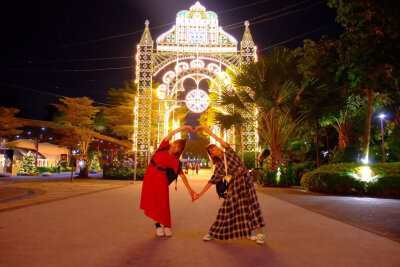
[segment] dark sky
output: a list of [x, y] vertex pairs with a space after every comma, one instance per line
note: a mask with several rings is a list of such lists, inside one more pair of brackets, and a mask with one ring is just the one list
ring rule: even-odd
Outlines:
[[[24, 117], [36, 119], [44, 119], [46, 112], [45, 106], [57, 102], [57, 95], [73, 97], [87, 96], [100, 103], [106, 102], [106, 92], [111, 87], [119, 88], [124, 80], [134, 79], [134, 56], [136, 52], [136, 45], [144, 28], [144, 20], [149, 19], [151, 28], [174, 22], [178, 11], [189, 8], [195, 1], [176, 0], [172, 1], [152, 0], [141, 1], [131, 0], [73, 0], [69, 1], [53, 0], [15, 0], [2, 3], [0, 19], [1, 26], [0, 75], [0, 105], [21, 105], [25, 110]], [[204, 0], [200, 3], [218, 15], [220, 26], [224, 26], [276, 11], [275, 13], [257, 20], [271, 18], [267, 21], [253, 24], [256, 20], [250, 22], [250, 29], [254, 40], [259, 50], [290, 40], [282, 45], [292, 48], [302, 45], [302, 39], [309, 38], [316, 40], [324, 33], [335, 39], [342, 31], [341, 27], [334, 23], [335, 11], [328, 8], [325, 1], [310, 0], [306, 1], [296, 0], [272, 0], [268, 1], [244, 0], [216, 1]], [[150, 30], [154, 41], [162, 33], [168, 30], [172, 24]], [[245, 27], [240, 27], [232, 30], [226, 30], [240, 41]]]

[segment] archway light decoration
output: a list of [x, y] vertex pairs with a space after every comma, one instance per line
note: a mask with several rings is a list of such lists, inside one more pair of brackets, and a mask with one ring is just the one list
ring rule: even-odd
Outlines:
[[[136, 81], [138, 88], [138, 93], [135, 99], [133, 145], [138, 157], [138, 162], [149, 162], [152, 143], [154, 139], [151, 122], [157, 119], [157, 144], [162, 140], [169, 128], [168, 121], [172, 118], [174, 127], [179, 127], [179, 121], [174, 120], [174, 109], [188, 103], [187, 107], [193, 112], [202, 112], [208, 108], [215, 108], [223, 110], [218, 101], [210, 101], [206, 91], [201, 90], [200, 82], [204, 79], [212, 81], [208, 93], [218, 93], [223, 85], [231, 88], [231, 80], [226, 71], [236, 73], [237, 68], [252, 61], [257, 60], [256, 49], [249, 28], [249, 23], [245, 23], [245, 29], [242, 40], [238, 42], [234, 37], [223, 30], [219, 25], [217, 13], [207, 10], [198, 1], [187, 10], [178, 11], [176, 18], [176, 23], [166, 32], [161, 35], [154, 41], [150, 33], [149, 21], [145, 21], [145, 28], [137, 48], [136, 61]], [[253, 151], [257, 145], [255, 127], [252, 121], [244, 130], [243, 134], [246, 141], [243, 148], [248, 152]], [[178, 99], [179, 92], [186, 91], [184, 81], [189, 78], [193, 79], [196, 83], [195, 91], [187, 92], [188, 100]], [[162, 83], [156, 88], [159, 105], [158, 113], [152, 112], [153, 85], [155, 81]], [[235, 141], [234, 131], [223, 132], [214, 124], [216, 133], [226, 137], [226, 141], [232, 145]]]
[[191, 91], [186, 95], [186, 105], [189, 110], [196, 113], [200, 113], [204, 111], [208, 108], [209, 104], [209, 98], [208, 94], [204, 91], [200, 89], [195, 89]]

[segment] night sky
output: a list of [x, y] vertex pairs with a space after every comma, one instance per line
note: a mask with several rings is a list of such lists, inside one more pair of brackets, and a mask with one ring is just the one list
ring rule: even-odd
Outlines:
[[[81, 0], [66, 1], [56, 0], [16, 0], [2, 3], [0, 19], [1, 24], [0, 81], [1, 105], [22, 107], [23, 111], [20, 116], [33, 119], [46, 119], [47, 112], [45, 106], [58, 102], [59, 96], [79, 97], [87, 96], [99, 103], [106, 103], [106, 92], [110, 87], [119, 88], [125, 80], [132, 80], [134, 76], [136, 45], [140, 38], [144, 28], [144, 23], [147, 18], [150, 22], [151, 33], [154, 40], [161, 34], [175, 24], [176, 14], [181, 10], [187, 9], [197, 1], [177, 0], [173, 1], [99, 0], [95, 1]], [[204, 0], [199, 2], [208, 10], [216, 12], [219, 17], [219, 23], [222, 27], [250, 19], [250, 29], [258, 50], [270, 47], [283, 42], [286, 47], [295, 48], [302, 45], [302, 40], [306, 38], [317, 40], [324, 34], [336, 39], [343, 30], [334, 22], [335, 10], [327, 8], [326, 1], [275, 0], [265, 1], [247, 0], [214, 1]], [[227, 31], [240, 42], [243, 36], [244, 26]], [[252, 21], [251, 18], [277, 11], [277, 12]], [[266, 19], [267, 21], [254, 24], [254, 22]]]

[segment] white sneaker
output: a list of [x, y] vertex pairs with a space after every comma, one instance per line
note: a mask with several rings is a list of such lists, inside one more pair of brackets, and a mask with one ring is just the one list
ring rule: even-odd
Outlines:
[[206, 234], [203, 238], [204, 241], [209, 241], [213, 240], [213, 238], [210, 234]]
[[172, 235], [172, 230], [170, 228], [166, 227], [164, 227], [165, 236], [167, 237], [171, 237]]
[[265, 235], [260, 233], [258, 235], [257, 233], [256, 239], [256, 243], [259, 244], [264, 244], [265, 240]]
[[159, 237], [161, 237], [165, 235], [164, 229], [161, 227], [157, 227], [156, 230], [156, 235]]

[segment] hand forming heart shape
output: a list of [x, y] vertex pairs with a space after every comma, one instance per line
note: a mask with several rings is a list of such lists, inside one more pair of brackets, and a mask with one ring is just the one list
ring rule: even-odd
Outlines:
[[194, 128], [193, 130], [192, 126], [184, 126], [184, 127], [186, 130], [194, 133], [198, 131], [198, 130], [202, 130], [203, 128], [203, 126], [196, 126], [195, 130]]

